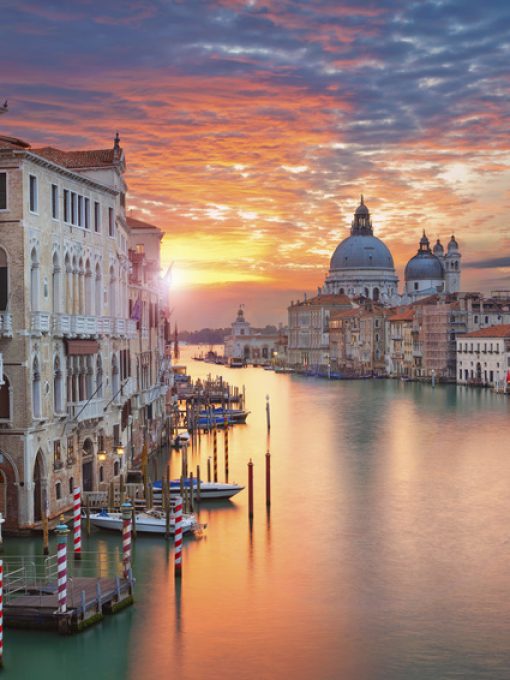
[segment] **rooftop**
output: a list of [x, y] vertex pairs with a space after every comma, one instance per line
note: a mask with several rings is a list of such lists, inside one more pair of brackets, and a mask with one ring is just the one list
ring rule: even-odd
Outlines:
[[45, 147], [37, 149], [31, 149], [32, 153], [40, 156], [56, 164], [66, 168], [77, 169], [105, 167], [109, 167], [113, 165], [115, 161], [115, 151], [113, 147], [109, 149], [84, 150], [72, 151], [65, 151], [52, 147]]
[[488, 327], [467, 333], [460, 336], [459, 335], [459, 339], [468, 337], [473, 338], [501, 338], [510, 337], [510, 324], [500, 324], [502, 325], [492, 326]]
[[128, 216], [127, 221], [128, 227], [131, 229], [152, 229], [160, 231], [160, 228], [154, 225], [138, 219]]

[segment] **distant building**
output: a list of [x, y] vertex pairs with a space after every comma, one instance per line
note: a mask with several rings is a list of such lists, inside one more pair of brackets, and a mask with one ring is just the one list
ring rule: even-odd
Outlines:
[[417, 254], [410, 259], [405, 268], [405, 282], [404, 297], [413, 300], [438, 293], [454, 293], [460, 290], [460, 264], [461, 254], [454, 236], [450, 239], [446, 256], [443, 247], [438, 239], [433, 251], [430, 248], [430, 244], [424, 230]]
[[457, 339], [457, 382], [461, 384], [485, 386], [502, 386], [510, 382], [510, 324], [501, 325], [488, 327], [465, 334]]
[[255, 331], [245, 317], [242, 305], [238, 311], [236, 318], [231, 324], [232, 332], [224, 341], [224, 355], [231, 364], [232, 359], [261, 366], [269, 364], [279, 356], [282, 361], [286, 350], [286, 339], [281, 331], [274, 333], [263, 333]]

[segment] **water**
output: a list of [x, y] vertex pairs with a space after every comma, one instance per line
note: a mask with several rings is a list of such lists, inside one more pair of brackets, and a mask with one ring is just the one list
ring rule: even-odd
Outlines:
[[[248, 459], [255, 461], [255, 511], [252, 533], [249, 529], [246, 491], [233, 502], [201, 509], [200, 520], [208, 523], [207, 537], [185, 541], [182, 585], [175, 587], [172, 552], [161, 538], [139, 538], [135, 546], [136, 606], [73, 638], [7, 630], [5, 644], [6, 678], [151, 678], [206, 679], [381, 680], [510, 678], [510, 649], [507, 632], [510, 621], [510, 542], [508, 537], [510, 460], [508, 443], [510, 399], [484, 391], [385, 381], [333, 382], [272, 373], [258, 369], [235, 370], [186, 361], [194, 376], [220, 372], [234, 384], [246, 384], [249, 425], [232, 429], [230, 437], [230, 480], [246, 481]], [[265, 394], [271, 397], [272, 508], [267, 515], [264, 494], [264, 456], [266, 449]], [[120, 550], [120, 537], [98, 532], [86, 548], [109, 553]], [[212, 439], [205, 435], [191, 461], [205, 472], [207, 456], [212, 454]], [[7, 539], [5, 552], [39, 550], [38, 541]], [[223, 480], [223, 437], [219, 436], [219, 471]], [[172, 474], [179, 474], [180, 455], [172, 454]]]

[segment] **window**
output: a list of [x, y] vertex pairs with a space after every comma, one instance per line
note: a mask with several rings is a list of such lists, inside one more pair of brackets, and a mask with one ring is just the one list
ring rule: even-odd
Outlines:
[[103, 466], [100, 466], [99, 469], [99, 482], [103, 482], [104, 480], [104, 470]]
[[117, 459], [114, 463], [114, 476], [118, 476], [120, 472], [120, 465], [118, 460]]
[[416, 282], [414, 284], [414, 290], [418, 290], [419, 286], [419, 284], [420, 283]]
[[38, 197], [37, 178], [31, 174], [29, 177], [29, 206], [30, 212], [36, 213], [38, 208]]
[[77, 222], [78, 226], [82, 227], [84, 222], [83, 217], [83, 211], [84, 207], [83, 196], [79, 195], [78, 194], [77, 201], [78, 201], [77, 206]]
[[100, 206], [99, 202], [94, 202], [94, 226], [95, 232], [100, 232], [101, 224], [101, 215]]
[[89, 229], [90, 227], [90, 202], [89, 198], [85, 198], [84, 201], [84, 225], [85, 229]]
[[73, 495], [74, 489], [74, 479], [75, 478], [71, 477], [69, 479], [69, 494], [72, 495]]
[[58, 219], [59, 216], [58, 211], [58, 186], [52, 183], [51, 188], [51, 203], [52, 219]]
[[0, 312], [7, 310], [8, 300], [8, 274], [7, 255], [4, 249], [0, 247]]
[[0, 210], [7, 210], [7, 172], [0, 172]]
[[62, 496], [62, 493], [61, 482], [57, 482], [55, 485], [55, 490], [56, 500], [61, 500]]
[[61, 467], [62, 460], [61, 453], [61, 445], [60, 440], [54, 440], [54, 453], [53, 451], [54, 459], [54, 467], [57, 468]]
[[77, 224], [77, 196], [75, 192], [71, 192], [71, 220], [70, 220], [73, 225]]
[[3, 379], [3, 383], [0, 387], [0, 420], [10, 420], [10, 384], [8, 379], [4, 374]]
[[63, 193], [63, 206], [64, 222], [69, 223], [70, 221], [70, 194], [69, 190], [65, 189]]
[[108, 211], [108, 222], [109, 234], [110, 238], [115, 236], [114, 227], [114, 213], [113, 208], [109, 208]]

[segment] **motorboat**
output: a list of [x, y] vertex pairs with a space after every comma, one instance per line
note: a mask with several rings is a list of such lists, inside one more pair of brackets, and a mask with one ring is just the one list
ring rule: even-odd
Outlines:
[[[225, 483], [200, 481], [200, 498], [202, 501], [209, 500], [222, 500], [229, 499], [243, 490], [245, 487], [235, 483]], [[170, 480], [170, 494], [180, 494], [180, 480]], [[161, 495], [162, 489], [162, 481], [155, 481], [152, 486], [154, 497], [157, 498]], [[191, 489], [191, 478], [184, 478], [183, 483], [184, 489]], [[193, 481], [193, 493], [194, 497], [198, 496], [198, 482], [196, 478]]]
[[224, 409], [221, 407], [199, 412], [197, 422], [198, 429], [210, 429], [214, 427], [223, 427], [227, 425], [244, 424], [250, 412], [240, 409]]
[[[159, 511], [148, 511], [135, 513], [135, 525], [137, 533], [166, 534], [166, 513]], [[123, 521], [121, 512], [110, 512], [103, 508], [100, 512], [90, 514], [90, 524], [98, 528], [116, 531], [121, 531]], [[197, 532], [205, 529], [207, 525], [203, 524], [199, 524], [194, 514], [183, 514], [182, 519], [182, 533]], [[175, 535], [175, 515], [171, 511], [169, 531], [171, 535]]]
[[177, 434], [174, 438], [172, 442], [172, 446], [178, 448], [189, 445], [191, 440], [191, 436], [188, 431], [184, 431]]

